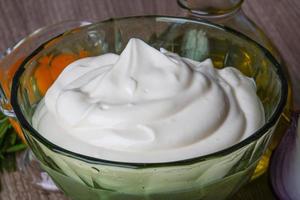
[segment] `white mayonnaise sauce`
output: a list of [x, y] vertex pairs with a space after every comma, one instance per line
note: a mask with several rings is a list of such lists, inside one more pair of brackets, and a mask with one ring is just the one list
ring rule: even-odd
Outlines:
[[218, 151], [233, 145], [249, 136], [264, 124], [264, 113], [262, 105], [256, 94], [255, 82], [234, 68], [228, 67], [218, 70], [214, 68], [210, 58], [200, 63], [180, 56], [162, 49], [159, 51], [138, 39], [131, 39], [121, 55], [110, 53], [95, 57], [84, 58], [76, 61], [67, 66], [47, 92], [45, 96], [38, 106], [32, 119], [33, 125], [41, 135], [57, 145], [74, 152], [102, 159], [116, 161], [146, 163], [176, 161], [200, 156]]

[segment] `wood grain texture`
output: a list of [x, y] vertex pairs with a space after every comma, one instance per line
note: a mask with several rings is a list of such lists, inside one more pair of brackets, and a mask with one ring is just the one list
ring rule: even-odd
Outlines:
[[[184, 12], [177, 5], [176, 0], [0, 0], [0, 52], [4, 50], [37, 28], [64, 20], [73, 19], [95, 21], [106, 19], [112, 17], [158, 14], [163, 15], [184, 15]], [[290, 72], [293, 83], [295, 105], [295, 109], [300, 109], [300, 68], [299, 64], [300, 60], [300, 0], [246, 0], [243, 7], [248, 16], [256, 22], [269, 36], [278, 48], [282, 55]], [[0, 199], [7, 200], [67, 200], [61, 193], [52, 194], [37, 190], [18, 172], [6, 173], [1, 175], [2, 187], [2, 191], [0, 194]], [[258, 180], [243, 188], [233, 199], [253, 199], [258, 200], [263, 199], [274, 199], [271, 194], [266, 198], [264, 194], [271, 193], [266, 175]], [[255, 193], [249, 193], [249, 190], [255, 190]]]

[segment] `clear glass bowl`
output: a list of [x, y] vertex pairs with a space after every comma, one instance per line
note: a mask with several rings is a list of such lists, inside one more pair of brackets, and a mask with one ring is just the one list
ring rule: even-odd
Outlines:
[[[151, 16], [153, 17], [136, 17], [117, 19], [96, 23], [69, 31], [54, 38], [37, 48], [30, 56], [26, 57], [14, 76], [11, 93], [11, 102], [13, 110], [21, 126], [28, 144], [39, 161], [42, 167], [52, 178], [57, 185], [72, 199], [172, 199], [224, 199], [229, 197], [250, 179], [257, 164], [269, 143], [286, 102], [287, 94], [287, 82], [281, 67], [267, 50], [257, 43], [240, 33], [229, 28], [202, 21], [198, 21], [182, 18]], [[266, 123], [248, 138], [226, 149], [208, 155], [181, 161], [165, 163], [126, 163], [97, 159], [69, 151], [50, 142], [34, 129], [31, 125], [31, 119], [37, 105], [47, 90], [60, 72], [68, 63], [83, 57], [100, 55], [109, 52], [120, 53], [131, 37], [140, 38], [156, 48], [162, 47], [183, 56], [196, 60], [202, 60], [208, 57], [212, 59], [216, 67], [233, 66], [254, 79], [257, 85], [257, 93], [261, 100], [265, 109]]]

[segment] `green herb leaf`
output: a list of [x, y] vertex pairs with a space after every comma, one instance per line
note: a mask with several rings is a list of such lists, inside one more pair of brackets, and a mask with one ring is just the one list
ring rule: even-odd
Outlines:
[[6, 133], [7, 129], [10, 128], [10, 125], [8, 120], [4, 120], [0, 125], [0, 138], [3, 138]]
[[6, 151], [7, 153], [11, 153], [20, 151], [26, 149], [27, 145], [25, 144], [17, 144], [17, 145], [7, 148]]
[[24, 150], [27, 146], [21, 142], [23, 141], [20, 139], [15, 131], [11, 125], [10, 122], [7, 117], [5, 117], [1, 112], [0, 115], [0, 172], [4, 170], [8, 171], [12, 171], [16, 169], [16, 152]]
[[10, 144], [13, 145], [16, 143], [17, 135], [18, 134], [12, 133], [10, 135]]

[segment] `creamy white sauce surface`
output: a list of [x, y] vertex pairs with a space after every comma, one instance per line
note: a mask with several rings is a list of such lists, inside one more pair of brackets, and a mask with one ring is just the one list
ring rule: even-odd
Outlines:
[[176, 161], [200, 156], [218, 151], [231, 146], [248, 137], [264, 124], [264, 113], [262, 105], [256, 94], [256, 87], [253, 80], [245, 76], [235, 68], [229, 67], [219, 70], [215, 69], [210, 59], [200, 62], [193, 61], [162, 49], [158, 51], [140, 40], [132, 38], [120, 56], [110, 53], [95, 57], [84, 58], [76, 61], [67, 66], [47, 92], [35, 111], [32, 121], [34, 128], [47, 139], [57, 145], [74, 152], [106, 160], [128, 162], [151, 163]]

